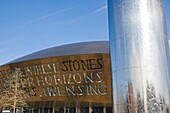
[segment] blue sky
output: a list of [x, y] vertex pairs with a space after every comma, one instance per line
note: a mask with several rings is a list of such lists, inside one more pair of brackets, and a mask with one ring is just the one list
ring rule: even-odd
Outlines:
[[165, 11], [166, 20], [168, 33], [168, 38], [170, 41], [170, 0], [164, 0], [165, 7], [164, 5], [165, 9], [164, 7]]
[[1, 38], [0, 45], [0, 65], [14, 59], [22, 56], [42, 49], [51, 47], [65, 44], [85, 41], [102, 40], [108, 40], [107, 14], [106, 0], [0, 0], [0, 40]]
[[[108, 33], [107, 6], [106, 0], [0, 0], [0, 65], [8, 62], [17, 58], [36, 51], [55, 46], [71, 43], [86, 41], [105, 40], [109, 40]], [[170, 20], [170, 13], [169, 15], [170, 7], [170, 0], [165, 0], [165, 5], [166, 3], [165, 9], [168, 13], [166, 13], [167, 20]], [[167, 25], [169, 30], [170, 35], [170, 22], [167, 21]]]

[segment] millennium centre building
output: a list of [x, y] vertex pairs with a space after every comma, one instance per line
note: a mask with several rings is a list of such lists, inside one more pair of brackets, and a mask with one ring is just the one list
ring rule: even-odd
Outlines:
[[112, 113], [112, 103], [111, 76], [110, 65], [109, 42], [107, 41], [96, 41], [92, 42], [84, 42], [60, 46], [47, 49], [30, 54], [10, 62], [0, 67], [0, 83], [3, 87], [3, 76], [6, 76], [10, 74], [11, 70], [18, 68], [23, 72], [23, 75], [27, 77], [23, 79], [22, 78], [21, 83], [28, 86], [32, 93], [31, 97], [28, 101], [29, 108], [23, 110], [24, 113]]

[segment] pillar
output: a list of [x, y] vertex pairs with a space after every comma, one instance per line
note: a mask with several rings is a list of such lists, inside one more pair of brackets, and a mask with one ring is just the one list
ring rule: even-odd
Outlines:
[[108, 0], [109, 34], [110, 46], [112, 70], [113, 101], [114, 112], [117, 113], [128, 112], [135, 113], [166, 113], [170, 112], [170, 107], [169, 81], [168, 62], [168, 51], [166, 27], [164, 16], [163, 4], [163, 0]]

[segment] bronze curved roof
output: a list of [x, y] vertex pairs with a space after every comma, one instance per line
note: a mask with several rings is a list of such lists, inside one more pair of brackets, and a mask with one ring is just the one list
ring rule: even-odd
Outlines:
[[46, 49], [32, 53], [14, 60], [8, 63], [8, 64], [13, 63], [20, 62], [28, 60], [38, 59], [41, 58], [45, 58], [59, 56], [69, 55], [78, 54], [86, 54], [103, 53], [109, 53], [109, 42], [107, 41], [93, 41], [91, 42], [84, 42], [69, 44], [64, 45], [60, 46], [58, 46]]

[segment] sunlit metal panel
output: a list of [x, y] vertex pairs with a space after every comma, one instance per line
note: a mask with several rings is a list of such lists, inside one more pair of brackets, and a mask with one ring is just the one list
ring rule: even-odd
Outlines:
[[122, 113], [126, 112], [135, 113], [169, 113], [170, 111], [169, 77], [168, 66], [168, 46], [166, 46], [167, 42], [167, 36], [164, 18], [163, 5], [163, 0], [108, 0], [109, 27], [110, 44], [112, 71], [114, 110], [115, 113]]

